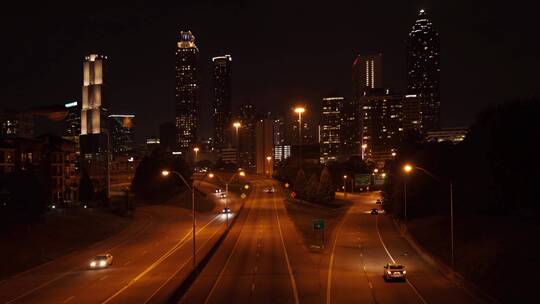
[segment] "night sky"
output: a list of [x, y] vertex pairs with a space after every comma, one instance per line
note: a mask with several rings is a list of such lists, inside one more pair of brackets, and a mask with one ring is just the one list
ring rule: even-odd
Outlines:
[[351, 98], [351, 66], [356, 54], [364, 52], [383, 52], [383, 83], [398, 92], [405, 88], [405, 40], [420, 8], [427, 9], [435, 28], [440, 34], [441, 44], [442, 126], [466, 126], [472, 122], [475, 114], [489, 104], [519, 97], [539, 95], [540, 45], [538, 38], [535, 10], [513, 0], [512, 7], [492, 2], [460, 1], [357, 1], [351, 2], [329, 1], [308, 1], [291, 4], [279, 1], [254, 4], [261, 1], [199, 1], [189, 4], [181, 0], [158, 7], [150, 1], [132, 1], [129, 7], [116, 3], [84, 2], [87, 7], [78, 7], [74, 4], [29, 5], [2, 9], [0, 22], [2, 39], [1, 107], [20, 108], [63, 103], [81, 98], [82, 60], [87, 53], [98, 52], [109, 56], [107, 78], [109, 93], [106, 100], [112, 113], [136, 113], [137, 141], [158, 133], [158, 124], [174, 118], [174, 54], [179, 30], [192, 30], [200, 51], [201, 79], [201, 118], [204, 126], [202, 136], [210, 135], [211, 71], [211, 57], [230, 53], [233, 58], [233, 110], [238, 104], [248, 101], [267, 111], [289, 113], [292, 106], [299, 102], [308, 105], [307, 119], [316, 119], [320, 100], [324, 95], [337, 94]]

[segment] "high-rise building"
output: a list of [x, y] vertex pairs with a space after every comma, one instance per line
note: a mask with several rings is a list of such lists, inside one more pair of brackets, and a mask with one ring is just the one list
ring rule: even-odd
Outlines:
[[255, 168], [256, 162], [255, 158], [256, 146], [256, 126], [257, 120], [256, 113], [256, 109], [254, 105], [248, 102], [240, 106], [240, 116], [239, 118], [242, 126], [239, 130], [239, 152], [240, 166], [244, 168]]
[[186, 151], [196, 143], [199, 124], [199, 92], [198, 69], [198, 59], [199, 51], [195, 43], [195, 36], [189, 31], [180, 31], [180, 39], [177, 44], [176, 57], [176, 92], [175, 96], [176, 108], [176, 114], [177, 142], [180, 149]]
[[407, 54], [407, 94], [412, 95], [416, 95], [420, 100], [421, 122], [421, 131], [425, 132], [440, 129], [440, 51], [439, 34], [433, 27], [431, 22], [428, 17], [424, 9], [420, 10], [416, 21], [408, 37]]
[[109, 195], [109, 186], [110, 180], [109, 171], [110, 145], [107, 124], [107, 111], [103, 104], [104, 88], [104, 64], [107, 57], [100, 55], [92, 54], [85, 57], [83, 64], [82, 108], [81, 111], [81, 131], [80, 140], [81, 162], [82, 167], [94, 182], [97, 192], [104, 193], [107, 198]]
[[266, 175], [272, 175], [273, 173], [274, 155], [273, 150], [274, 146], [273, 133], [273, 120], [267, 118], [258, 120], [256, 124], [256, 170], [257, 174]]
[[225, 147], [231, 142], [229, 132], [231, 120], [231, 71], [232, 57], [228, 55], [221, 56], [212, 58], [213, 64], [213, 93], [214, 95], [213, 106], [214, 136], [216, 148], [220, 149]]
[[0, 138], [6, 138], [21, 137], [30, 138], [34, 136], [34, 119], [32, 113], [28, 112], [22, 112], [7, 110], [0, 110]]
[[166, 122], [159, 125], [159, 134], [160, 144], [166, 151], [171, 152], [176, 150], [176, 142], [177, 138], [176, 131], [176, 127], [174, 123], [170, 122]]
[[109, 116], [109, 126], [111, 142], [113, 157], [133, 155], [134, 146], [135, 142], [135, 115], [129, 114], [114, 114]]
[[81, 133], [81, 105], [78, 101], [73, 101], [64, 105], [67, 110], [67, 115], [65, 119], [65, 127], [64, 134], [63, 138], [71, 141], [75, 142], [76, 146], [76, 152], [78, 155], [80, 151], [79, 142], [79, 137]]
[[319, 134], [320, 142], [320, 162], [325, 163], [329, 161], [335, 161], [340, 154], [342, 119], [342, 113], [344, 101], [344, 97], [326, 97], [322, 99], [320, 117], [320, 136]]
[[403, 135], [403, 128], [402, 111], [403, 95], [397, 94], [391, 94], [390, 89], [372, 89], [367, 91], [361, 99], [363, 113], [362, 122], [362, 138], [363, 142], [366, 146], [365, 152], [365, 158], [373, 161], [381, 167], [386, 160], [392, 159], [392, 153], [396, 151], [399, 143]]
[[359, 114], [360, 110], [358, 106], [358, 102], [353, 99], [348, 100], [344, 100], [343, 104], [342, 117], [342, 122], [341, 133], [340, 137], [341, 143], [340, 154], [344, 156], [358, 155], [360, 152], [360, 135], [361, 131], [360, 127]]

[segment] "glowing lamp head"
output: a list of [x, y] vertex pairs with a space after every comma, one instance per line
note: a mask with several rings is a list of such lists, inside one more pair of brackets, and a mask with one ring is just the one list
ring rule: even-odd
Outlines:
[[233, 127], [237, 128], [237, 129], [241, 127], [241, 123], [239, 122], [234, 122], [233, 125]]
[[166, 170], [164, 170], [161, 172], [162, 176], [169, 176], [170, 175], [170, 171]]
[[195, 151], [193, 152], [198, 152], [199, 150], [198, 146], [197, 148], [196, 146], [193, 150]]
[[403, 169], [406, 173], [410, 173], [411, 172], [413, 168], [410, 164], [405, 164], [407, 165], [404, 165]]
[[305, 108], [303, 107], [297, 107], [294, 109], [295, 113], [301, 114], [305, 112]]
[[243, 177], [246, 175], [244, 171], [240, 171], [242, 172], [239, 172], [239, 175]]
[[362, 144], [362, 148], [365, 149], [367, 148], [367, 144]]
[[208, 176], [210, 178], [214, 178], [214, 174], [213, 173], [209, 173]]
[[269, 161], [273, 158], [271, 156], [267, 156], [266, 159], [267, 160]]
[[392, 157], [394, 157], [398, 154], [395, 152], [393, 152], [391, 153]]
[[346, 179], [347, 179], [347, 175], [343, 175], [343, 178]]
[[372, 171], [375, 173], [378, 173], [379, 170], [376, 168]]

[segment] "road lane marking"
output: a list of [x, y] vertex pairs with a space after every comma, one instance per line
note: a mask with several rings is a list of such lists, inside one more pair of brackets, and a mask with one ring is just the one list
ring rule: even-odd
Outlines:
[[101, 281], [107, 278], [109, 276], [107, 275], [104, 276], [99, 279]]
[[368, 283], [370, 288], [373, 289], [373, 286], [370, 280]]
[[299, 300], [298, 293], [294, 276], [285, 245], [284, 239], [283, 236], [279, 217], [276, 204], [276, 197], [274, 196], [272, 200], [273, 200], [273, 205], [278, 225], [278, 229], [283, 248], [284, 253], [286, 262], [288, 269], [294, 296], [295, 302], [297, 304], [299, 304]]
[[128, 261], [123, 264], [125, 266], [126, 266], [132, 262], [130, 261]]
[[347, 219], [349, 214], [352, 207], [347, 211], [343, 220], [339, 225], [336, 231], [336, 236], [335, 236], [330, 257], [329, 264], [327, 280], [326, 297], [326, 304], [330, 304], [331, 302], [331, 289], [332, 275], [332, 271], [334, 259], [334, 254], [338, 237], [341, 229], [343, 225]]
[[[141, 278], [153, 269], [179, 249], [189, 242], [184, 241], [191, 235], [192, 235], [192, 231], [190, 231], [177, 243], [168, 251], [164, 254], [147, 268], [133, 279], [126, 285], [101, 303], [104, 304], [109, 303], [113, 299], [122, 293]], [[204, 230], [205, 228], [216, 220], [220, 218], [221, 215], [217, 215], [209, 222], [198, 231], [194, 232], [197, 234]]]
[[[385, 245], [385, 244], [380, 233], [378, 222], [378, 216], [376, 216], [376, 228], [380, 241], [386, 252], [392, 261], [394, 264], [395, 262], [395, 261]], [[410, 286], [413, 291], [424, 304], [428, 304], [428, 303], [422, 296], [414, 286], [407, 278], [406, 280], [407, 284]]]
[[75, 297], [76, 296], [72, 296], [67, 298], [63, 301], [63, 303], [67, 303], [74, 299]]
[[[82, 268], [86, 267], [86, 264], [83, 264], [84, 266], [79, 265], [73, 268], [50, 280], [45, 282], [40, 285], [10, 300], [5, 304], [10, 304], [33, 293], [42, 288], [49, 285], [54, 282], [70, 274], [76, 270]], [[121, 246], [140, 235], [150, 227], [153, 221], [149, 221], [149, 223], [145, 226], [135, 233], [114, 246], [105, 251], [109, 252]], [[140, 214], [147, 216], [151, 219], [153, 219], [152, 215], [142, 212]]]
[[[250, 216], [252, 211], [255, 208], [251, 207], [250, 207], [247, 216], [246, 214], [246, 219], [240, 231], [233, 247], [226, 261], [211, 289], [207, 295], [206, 300], [205, 298], [204, 304], [206, 304], [209, 302], [210, 298], [224, 273], [239, 243], [239, 240], [245, 227], [245, 225]], [[254, 200], [251, 200], [252, 206], [255, 199], [255, 197]], [[260, 208], [256, 209], [260, 212]], [[257, 253], [257, 257], [259, 255], [258, 251]], [[255, 193], [258, 194], [258, 192]]]
[[254, 292], [255, 288], [255, 283], [252, 283], [251, 287], [251, 291]]

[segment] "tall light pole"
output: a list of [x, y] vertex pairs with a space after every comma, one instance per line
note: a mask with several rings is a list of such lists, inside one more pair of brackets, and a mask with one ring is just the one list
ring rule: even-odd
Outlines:
[[346, 185], [347, 175], [344, 175], [343, 178], [343, 184], [344, 198], [348, 197], [347, 196], [346, 189]]
[[[406, 184], [406, 176], [404, 179], [404, 219], [406, 224], [407, 222], [407, 194], [406, 189], [407, 191]], [[413, 168], [412, 167], [411, 165], [407, 164], [403, 167], [403, 169], [407, 174], [411, 172]]]
[[365, 144], [362, 144], [361, 149], [362, 147], [362, 153], [361, 157], [362, 155], [362, 160], [366, 159], [365, 158], [365, 151], [367, 147], [367, 144], [363, 143]]
[[[224, 180], [220, 175], [213, 173], [209, 173], [208, 176], [211, 179], [215, 177], [224, 183], [226, 188], [225, 193], [226, 194], [225, 201], [225, 207], [228, 212], [228, 205], [229, 196], [228, 191], [229, 185], [235, 177], [239, 176], [241, 177], [245, 177], [245, 171], [241, 171], [237, 173], [239, 174], [233, 174], [229, 180]], [[229, 224], [228, 217], [228, 213], [227, 211], [226, 214], [226, 225], [228, 228]]]
[[294, 109], [295, 113], [299, 114], [298, 115], [299, 129], [299, 156], [300, 166], [301, 168], [302, 160], [302, 143], [303, 145], [302, 136], [302, 115], [305, 111], [305, 108], [299, 106]]
[[241, 127], [241, 123], [237, 121], [233, 123], [233, 127], [235, 128], [236, 140], [236, 164], [239, 168], [240, 167], [239, 160], [239, 128]]
[[[451, 264], [453, 269], [455, 266], [455, 262], [454, 239], [454, 225], [453, 190], [453, 185], [452, 180], [449, 180], [450, 198], [450, 223], [451, 245]], [[417, 169], [423, 172], [435, 180], [441, 183], [441, 180], [427, 170], [423, 168], [417, 166], [413, 166], [407, 163], [403, 168], [406, 173], [410, 173], [413, 169]], [[406, 198], [406, 193], [405, 196]]]
[[171, 173], [176, 175], [179, 176], [182, 181], [187, 187], [191, 192], [192, 204], [192, 229], [193, 249], [193, 267], [195, 270], [196, 266], [196, 228], [195, 207], [195, 194], [193, 185], [190, 185], [186, 180], [180, 173], [175, 171], [164, 170], [160, 173], [166, 177], [170, 175]]
[[197, 162], [197, 158], [199, 150], [199, 149], [198, 147], [194, 147], [193, 150], [195, 154], [194, 160], [194, 164], [198, 163]]
[[268, 164], [267, 170], [264, 171], [268, 174], [266, 175], [270, 175], [269, 172], [270, 172], [271, 164], [272, 157], [271, 156], [267, 156], [266, 159], [268, 163]]

